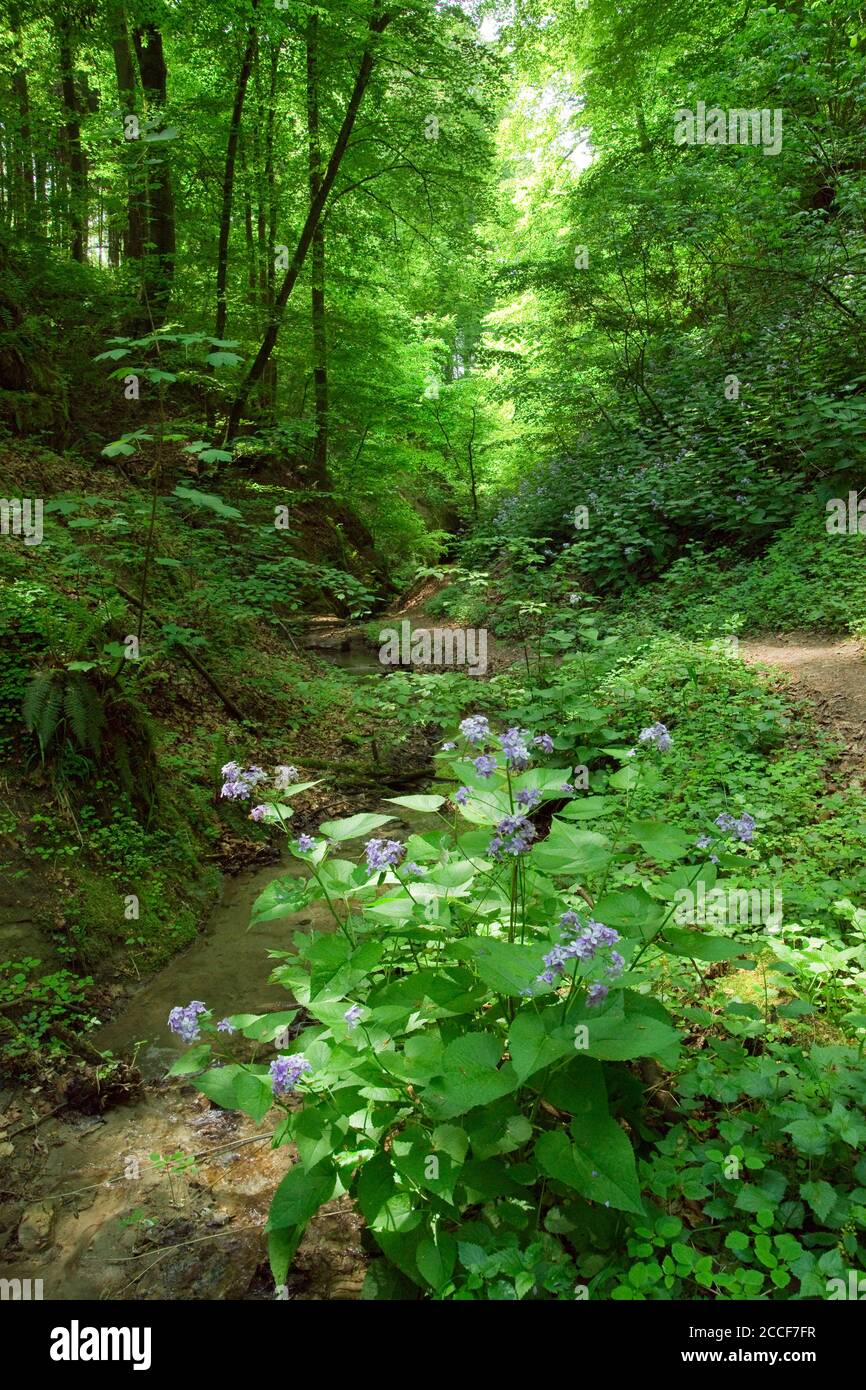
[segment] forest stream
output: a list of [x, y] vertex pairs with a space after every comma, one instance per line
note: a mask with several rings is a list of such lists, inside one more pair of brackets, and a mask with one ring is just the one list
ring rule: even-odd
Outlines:
[[[266, 1274], [267, 1256], [264, 1228], [271, 1195], [290, 1164], [292, 1150], [269, 1148], [269, 1130], [239, 1112], [222, 1111], [181, 1079], [167, 1079], [166, 1070], [186, 1048], [166, 1027], [170, 1008], [190, 998], [204, 999], [220, 1016], [241, 1011], [264, 1013], [287, 1005], [285, 991], [269, 981], [268, 951], [284, 949], [296, 928], [331, 931], [335, 925], [326, 904], [318, 901], [285, 918], [250, 926], [251, 908], [258, 896], [278, 877], [305, 875], [302, 865], [282, 851], [279, 861], [225, 877], [221, 897], [196, 941], [138, 987], [113, 1018], [90, 1036], [97, 1050], [134, 1060], [144, 1082], [140, 1096], [94, 1117], [69, 1110], [38, 1122], [12, 1178], [22, 1210], [17, 1229], [21, 1253], [7, 1264], [13, 1278], [43, 1278], [47, 1297], [52, 1289], [69, 1299], [204, 1299], [273, 1298], [273, 1286]], [[359, 1221], [346, 1198], [329, 1203], [310, 1225], [284, 1297], [357, 1298], [364, 1274]], [[359, 640], [317, 646], [334, 663], [363, 675], [382, 670]], [[406, 811], [394, 820], [392, 832], [402, 836], [431, 829], [436, 817]], [[171, 1174], [152, 1159], [155, 1155], [176, 1160]], [[360, 792], [353, 811], [372, 809]], [[374, 808], [390, 815], [396, 809], [384, 803]]]

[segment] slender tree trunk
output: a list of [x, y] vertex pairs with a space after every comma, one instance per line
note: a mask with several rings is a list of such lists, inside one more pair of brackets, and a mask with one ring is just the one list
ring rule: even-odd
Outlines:
[[[325, 246], [324, 225], [321, 217], [313, 230], [311, 246], [312, 287], [311, 292], [315, 428], [311, 466], [314, 482], [327, 489], [329, 483], [327, 467], [328, 445], [328, 378], [325, 306]], [[309, 187], [310, 207], [314, 205], [322, 182], [319, 122], [319, 96], [318, 14], [313, 10], [308, 17], [306, 37], [308, 142], [309, 148]]]
[[[144, 295], [151, 318], [156, 325], [164, 319], [171, 293], [176, 253], [175, 209], [167, 142], [157, 142], [149, 145], [148, 208], [148, 240], [151, 244], [144, 259]], [[154, 122], [150, 134], [158, 133], [165, 126], [162, 117], [167, 95], [167, 73], [161, 33], [154, 24], [147, 24], [134, 30], [133, 39], [148, 112]]]
[[[218, 340], [224, 336], [227, 314], [226, 294], [229, 240], [236, 160], [242, 114], [256, 43], [256, 29], [251, 21], [246, 45], [236, 86], [227, 143], [222, 195], [217, 262], [215, 336]], [[252, 0], [253, 17], [258, 5], [258, 0]]]
[[34, 183], [34, 159], [31, 130], [29, 92], [20, 31], [20, 13], [16, 5], [9, 16], [13, 39], [13, 67], [11, 83], [18, 112], [18, 128], [11, 142], [13, 161], [10, 173], [10, 206], [14, 208], [21, 225], [29, 225], [33, 218], [36, 200], [36, 191]]
[[[143, 147], [136, 141], [126, 139], [124, 134], [124, 157], [127, 185], [127, 223], [124, 236], [124, 251], [127, 259], [140, 262], [144, 254], [145, 231], [147, 214], [143, 170], [139, 168], [139, 152]], [[136, 114], [136, 88], [135, 69], [125, 9], [123, 3], [114, 3], [110, 15], [114, 63], [118, 94], [123, 117]]]
[[81, 114], [75, 84], [70, 21], [64, 17], [57, 21], [60, 74], [65, 120], [65, 144], [69, 170], [70, 199], [69, 204], [69, 219], [71, 235], [70, 251], [73, 259], [82, 263], [86, 260], [88, 219], [87, 206], [87, 174], [86, 157], [81, 141]]
[[[317, 194], [310, 207], [293, 255], [274, 303], [272, 315], [259, 350], [236, 395], [226, 424], [225, 437], [229, 441], [235, 437], [251, 390], [260, 379], [277, 340], [286, 304], [293, 290], [305, 261], [315, 230], [338, 172], [373, 70], [375, 60], [370, 40], [363, 53], [345, 115]], [[368, 25], [370, 39], [382, 33], [393, 17], [380, 11], [380, 0], [374, 0], [374, 11]]]

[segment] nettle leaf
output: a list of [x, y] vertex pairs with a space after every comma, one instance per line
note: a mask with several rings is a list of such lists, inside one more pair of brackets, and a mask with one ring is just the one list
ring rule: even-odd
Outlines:
[[809, 1205], [822, 1223], [826, 1223], [827, 1219], [837, 1203], [837, 1194], [833, 1187], [824, 1180], [801, 1184], [799, 1189], [800, 1195]]
[[808, 1116], [793, 1121], [784, 1127], [784, 1131], [790, 1135], [796, 1149], [807, 1156], [818, 1156], [826, 1151], [829, 1141], [829, 1135], [826, 1127], [816, 1116]]
[[574, 1121], [571, 1127], [571, 1139], [562, 1129], [540, 1135], [535, 1147], [535, 1156], [541, 1170], [551, 1178], [579, 1192], [583, 1197], [617, 1209], [643, 1215], [635, 1158], [630, 1142], [621, 1127], [608, 1115], [588, 1115]]

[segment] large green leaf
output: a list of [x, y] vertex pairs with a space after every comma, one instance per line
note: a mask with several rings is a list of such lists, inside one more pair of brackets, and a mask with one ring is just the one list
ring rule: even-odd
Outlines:
[[446, 801], [445, 796], [424, 794], [383, 798], [385, 801], [422, 813], [435, 813]]
[[393, 817], [385, 816], [371, 813], [359, 813], [351, 817], [325, 822], [320, 825], [320, 832], [328, 838], [337, 841], [352, 840], [369, 834], [392, 821]]
[[531, 850], [531, 859], [534, 866], [550, 874], [574, 877], [591, 875], [603, 869], [608, 863], [612, 847], [608, 838], [598, 833], [581, 829], [558, 818], [553, 819], [550, 835]]
[[634, 1155], [631, 1144], [621, 1127], [608, 1115], [593, 1114], [579, 1117], [572, 1122], [571, 1137], [563, 1130], [550, 1131], [540, 1136], [535, 1147], [535, 1156], [542, 1171], [552, 1178], [579, 1192], [584, 1197], [611, 1207], [641, 1215], [643, 1211]]
[[451, 944], [447, 953], [460, 959], [471, 959], [480, 977], [498, 993], [522, 997], [527, 989], [531, 987], [542, 967], [540, 948], [492, 938], [474, 937]]
[[272, 1200], [268, 1220], [268, 1231], [274, 1231], [297, 1226], [304, 1227], [318, 1209], [334, 1195], [337, 1182], [336, 1173], [332, 1170], [314, 1174], [308, 1174], [302, 1164], [297, 1163], [290, 1169], [277, 1188]]
[[564, 1057], [574, 1055], [575, 1039], [573, 1027], [561, 1024], [561, 1008], [548, 1008], [541, 1012], [530, 1006], [525, 1006], [515, 1017], [509, 1031], [508, 1045], [511, 1058], [518, 1080], [522, 1082], [537, 1071]]
[[694, 851], [694, 839], [678, 828], [662, 822], [646, 821], [636, 821], [629, 824], [626, 828], [627, 833], [656, 861], [670, 861], [684, 857]]
[[446, 1047], [444, 1055], [444, 1073], [426, 1088], [422, 1097], [424, 1108], [437, 1119], [448, 1119], [481, 1105], [485, 1105], [516, 1089], [518, 1079], [510, 1062], [500, 1066], [501, 1044], [492, 1033], [467, 1033], [455, 1039]]

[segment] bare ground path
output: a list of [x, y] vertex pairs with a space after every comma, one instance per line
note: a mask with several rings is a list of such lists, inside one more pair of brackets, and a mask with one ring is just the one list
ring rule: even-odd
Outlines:
[[839, 770], [841, 782], [866, 784], [866, 650], [864, 644], [854, 639], [820, 636], [813, 633], [797, 631], [740, 642], [740, 653], [746, 664], [761, 664], [784, 671], [792, 680], [793, 688], [813, 705], [818, 721], [842, 747]]

